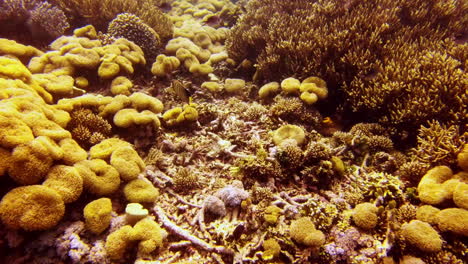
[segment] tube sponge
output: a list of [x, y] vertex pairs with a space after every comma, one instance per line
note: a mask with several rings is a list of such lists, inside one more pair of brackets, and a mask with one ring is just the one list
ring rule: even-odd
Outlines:
[[120, 179], [118, 171], [113, 167], [108, 164], [103, 160], [99, 159], [95, 159], [91, 160], [85, 160], [80, 162], [75, 165], [80, 175], [82, 176], [85, 189], [93, 194], [102, 196], [111, 194], [118, 190], [120, 183]]
[[88, 203], [85, 207], [83, 213], [84, 213], [85, 223], [86, 228], [91, 232], [95, 234], [99, 234], [103, 232], [107, 228], [109, 227], [112, 218], [111, 214], [112, 210], [112, 204], [110, 198], [101, 198]]
[[60, 195], [55, 191], [45, 186], [39, 185], [32, 185], [28, 186], [14, 188], [5, 195], [0, 202], [0, 218], [7, 227], [14, 229], [23, 229], [27, 231], [44, 230], [54, 227], [61, 219], [65, 212], [65, 206]]
[[139, 173], [141, 173], [145, 167], [145, 163], [134, 149], [130, 146], [126, 146], [124, 147], [120, 147], [115, 150], [112, 154], [110, 159], [110, 163], [119, 173], [122, 180], [127, 181], [133, 180], [137, 178]]
[[74, 167], [63, 165], [56, 165], [51, 168], [46, 177], [46, 179], [42, 184], [54, 190], [61, 196], [64, 203], [68, 203], [76, 201], [80, 196], [83, 190], [83, 178], [79, 175], [78, 170]]
[[157, 198], [159, 194], [158, 190], [152, 185], [149, 181], [141, 179], [136, 179], [126, 184], [124, 188], [124, 194], [127, 200], [133, 203], [153, 203]]

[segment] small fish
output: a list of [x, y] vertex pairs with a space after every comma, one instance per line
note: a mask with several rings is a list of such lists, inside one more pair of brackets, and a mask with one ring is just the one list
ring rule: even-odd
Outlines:
[[189, 101], [188, 91], [187, 90], [182, 82], [178, 80], [173, 80], [171, 86], [171, 87], [178, 98], [185, 102], [186, 103], [190, 102]]

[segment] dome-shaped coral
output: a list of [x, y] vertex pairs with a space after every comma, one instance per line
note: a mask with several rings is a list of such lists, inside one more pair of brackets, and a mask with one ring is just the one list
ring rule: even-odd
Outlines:
[[60, 195], [55, 191], [45, 186], [39, 185], [29, 185], [31, 186], [18, 187], [10, 191], [4, 196], [0, 202], [0, 217], [3, 223], [8, 227], [14, 229], [23, 229], [27, 231], [42, 230], [51, 228], [59, 222], [65, 213], [65, 206]]

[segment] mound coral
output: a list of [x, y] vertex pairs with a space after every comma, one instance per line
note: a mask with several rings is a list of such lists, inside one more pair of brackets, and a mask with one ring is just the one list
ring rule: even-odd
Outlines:
[[319, 247], [325, 243], [325, 236], [320, 230], [316, 230], [315, 226], [310, 219], [306, 217], [303, 217], [296, 220], [292, 221], [289, 233], [292, 239], [298, 243], [311, 247], [315, 248]]
[[355, 224], [359, 227], [366, 230], [372, 229], [377, 226], [378, 217], [377, 214], [378, 209], [374, 204], [368, 203], [362, 203], [357, 205], [353, 211], [353, 213], [352, 218]]
[[105, 162], [104, 160], [98, 159], [94, 159], [90, 160], [84, 160], [74, 165], [83, 179], [83, 183], [84, 189], [88, 191], [93, 194], [101, 196], [105, 195], [109, 195], [117, 191], [120, 185], [120, 179], [118, 171], [113, 167]]
[[77, 169], [74, 167], [62, 165], [54, 165], [49, 171], [44, 182], [41, 184], [54, 190], [61, 196], [64, 203], [68, 203], [76, 201], [80, 196], [83, 190], [83, 180]]
[[108, 35], [113, 38], [125, 38], [133, 42], [139, 46], [144, 51], [145, 57], [149, 60], [153, 60], [156, 56], [161, 45], [161, 42], [158, 34], [149, 26], [145, 23], [137, 16], [133, 14], [129, 13], [121, 13], [114, 18], [109, 24], [107, 32]]
[[112, 204], [110, 198], [101, 198], [88, 203], [85, 207], [83, 211], [85, 222], [86, 229], [95, 234], [99, 234], [103, 232], [110, 224], [112, 216], [111, 217], [112, 208]]
[[433, 252], [437, 252], [441, 250], [443, 241], [437, 232], [430, 224], [417, 220], [413, 220], [409, 223], [404, 223], [401, 228], [401, 233], [405, 240], [409, 243], [415, 246], [421, 250], [428, 253]]
[[133, 14], [139, 17], [143, 22], [147, 24], [164, 40], [169, 39], [172, 35], [173, 27], [171, 22], [155, 4], [150, 0], [136, 1], [138, 0], [121, 0], [117, 1], [109, 0], [99, 1], [77, 0], [72, 1], [62, 0], [54, 0], [55, 3], [63, 9], [67, 11], [77, 24], [82, 24], [83, 19], [97, 28], [101, 30], [105, 30], [109, 22], [119, 14], [125, 12]]
[[28, 185], [30, 186], [19, 187], [12, 189], [4, 196], [0, 202], [0, 218], [7, 227], [14, 229], [23, 229], [27, 231], [44, 230], [54, 227], [61, 219], [65, 212], [65, 206], [60, 195], [55, 191], [45, 186], [39, 185]]

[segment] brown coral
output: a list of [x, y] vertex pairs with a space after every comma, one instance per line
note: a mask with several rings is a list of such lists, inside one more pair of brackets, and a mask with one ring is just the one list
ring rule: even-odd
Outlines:
[[109, 22], [120, 13], [126, 12], [134, 14], [155, 30], [164, 41], [172, 37], [172, 23], [153, 2], [152, 0], [120, 0], [116, 1], [112, 0], [75, 0], [71, 1], [65, 0], [54, 0], [57, 4], [65, 10], [69, 10], [72, 16], [74, 16], [77, 23], [84, 20], [93, 25], [98, 29], [105, 30]]
[[438, 165], [453, 165], [456, 163], [457, 155], [463, 147], [464, 142], [466, 142], [466, 138], [460, 134], [458, 126], [454, 125], [444, 125], [439, 122], [434, 120], [427, 125], [429, 126], [422, 126], [420, 127], [417, 139], [417, 147], [412, 150], [417, 160], [425, 164], [428, 164], [433, 166]]
[[22, 0], [8, 0], [0, 2], [0, 21], [2, 21], [2, 28], [1, 32], [10, 31], [9, 33], [13, 35], [23, 31], [17, 29], [24, 27], [26, 32], [29, 32], [34, 39], [44, 38], [49, 40], [63, 35], [69, 27], [68, 19], [62, 10], [46, 1]]
[[154, 60], [156, 56], [161, 45], [160, 38], [158, 34], [149, 26], [138, 17], [136, 15], [128, 13], [122, 13], [112, 20], [109, 24], [107, 32], [111, 37], [115, 38], [119, 38], [123, 37], [133, 42], [139, 46], [144, 51], [145, 57], [149, 60]]
[[70, 113], [71, 121], [68, 125], [68, 130], [70, 130], [74, 139], [83, 147], [88, 148], [91, 146], [99, 143], [103, 140], [109, 137], [111, 134], [112, 127], [109, 122], [100, 116], [96, 114], [91, 110], [86, 108], [77, 108]]
[[400, 126], [409, 124], [415, 127], [433, 118], [440, 118], [444, 121], [466, 122], [467, 86], [467, 77], [463, 67], [467, 45], [456, 43], [455, 38], [466, 35], [468, 5], [463, 1], [410, 1], [406, 0], [354, 1], [341, 1], [335, 0], [313, 1], [304, 0], [294, 1], [266, 0], [253, 0], [247, 6], [247, 12], [234, 27], [228, 40], [228, 50], [231, 58], [238, 62], [247, 59], [257, 64], [254, 79], [270, 81], [292, 76], [298, 78], [314, 75], [323, 78], [332, 90], [332, 94], [339, 86], [343, 87], [347, 103], [354, 111], [358, 111], [382, 122]]

